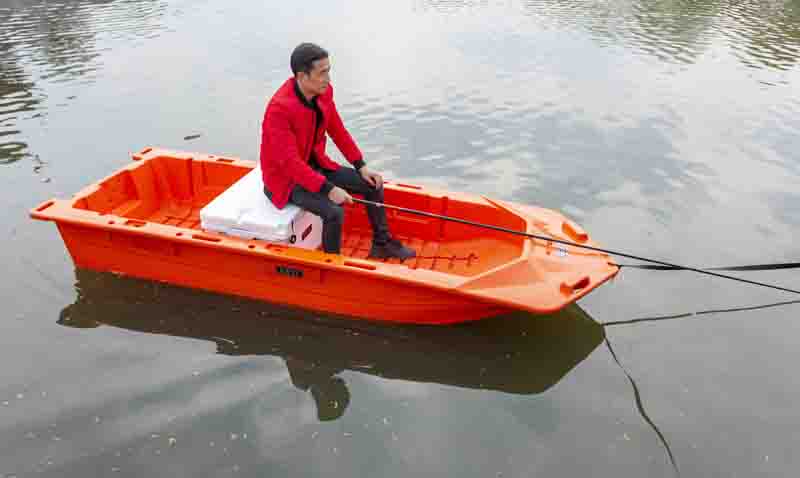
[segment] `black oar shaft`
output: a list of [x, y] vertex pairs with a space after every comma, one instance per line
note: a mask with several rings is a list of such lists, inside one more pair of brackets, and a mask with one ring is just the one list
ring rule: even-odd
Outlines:
[[493, 225], [481, 223], [433, 213], [356, 198], [352, 198], [354, 202], [401, 211], [406, 213], [438, 219], [497, 231], [535, 239], [557, 243], [590, 250], [612, 255], [653, 263], [673, 268], [691, 271], [707, 275], [774, 289], [796, 294], [800, 294], [800, 291], [766, 283], [759, 282], [691, 267], [685, 266], [602, 248], [580, 244], [551, 237], [534, 234]]

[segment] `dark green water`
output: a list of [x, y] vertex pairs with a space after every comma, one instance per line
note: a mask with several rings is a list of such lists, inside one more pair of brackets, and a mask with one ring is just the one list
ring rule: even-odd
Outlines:
[[[338, 107], [370, 164], [386, 176], [553, 208], [570, 215], [607, 247], [697, 266], [800, 260], [795, 234], [800, 233], [800, 1], [570, 0], [349, 2], [0, 0], [0, 259], [5, 271], [0, 301], [0, 476], [429, 476], [488, 477], [795, 476], [800, 463], [799, 307], [793, 304], [731, 312], [693, 313], [790, 301], [792, 295], [687, 273], [624, 270], [619, 278], [555, 317], [513, 315], [458, 328], [388, 327], [75, 270], [53, 225], [28, 220], [27, 209], [52, 196], [65, 197], [128, 162], [128, 153], [150, 145], [256, 158], [264, 103], [288, 74], [288, 54], [299, 41], [316, 41], [331, 51]], [[749, 273], [748, 278], [799, 288], [796, 270]]]

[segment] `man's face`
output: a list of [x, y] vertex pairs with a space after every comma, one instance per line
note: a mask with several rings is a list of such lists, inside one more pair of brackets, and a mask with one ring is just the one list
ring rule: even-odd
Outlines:
[[328, 57], [314, 62], [312, 69], [309, 74], [302, 72], [299, 75], [299, 81], [301, 82], [301, 86], [307, 91], [315, 95], [319, 95], [325, 92], [330, 82], [330, 74], [331, 66]]

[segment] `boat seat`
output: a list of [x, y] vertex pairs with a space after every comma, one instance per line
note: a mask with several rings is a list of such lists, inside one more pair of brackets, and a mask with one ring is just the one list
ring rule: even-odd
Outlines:
[[222, 233], [247, 239], [255, 239], [286, 244], [307, 249], [317, 249], [321, 245], [322, 229], [322, 220], [317, 216], [291, 203], [286, 205], [283, 209], [279, 209], [264, 195], [261, 169], [257, 167], [245, 175], [200, 210], [201, 228], [213, 232]]

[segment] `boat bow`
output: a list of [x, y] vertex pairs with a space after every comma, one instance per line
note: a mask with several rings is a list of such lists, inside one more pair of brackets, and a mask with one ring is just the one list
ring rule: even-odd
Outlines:
[[516, 259], [468, 279], [458, 286], [458, 290], [466, 295], [501, 305], [526, 310], [537, 313], [551, 313], [582, 297], [617, 274], [619, 269], [608, 254], [587, 249], [580, 246], [598, 247], [583, 229], [567, 218], [551, 210], [484, 198], [498, 209], [517, 215], [525, 222], [525, 234], [547, 237], [571, 243], [571, 245], [530, 237], [525, 238], [520, 256]]

